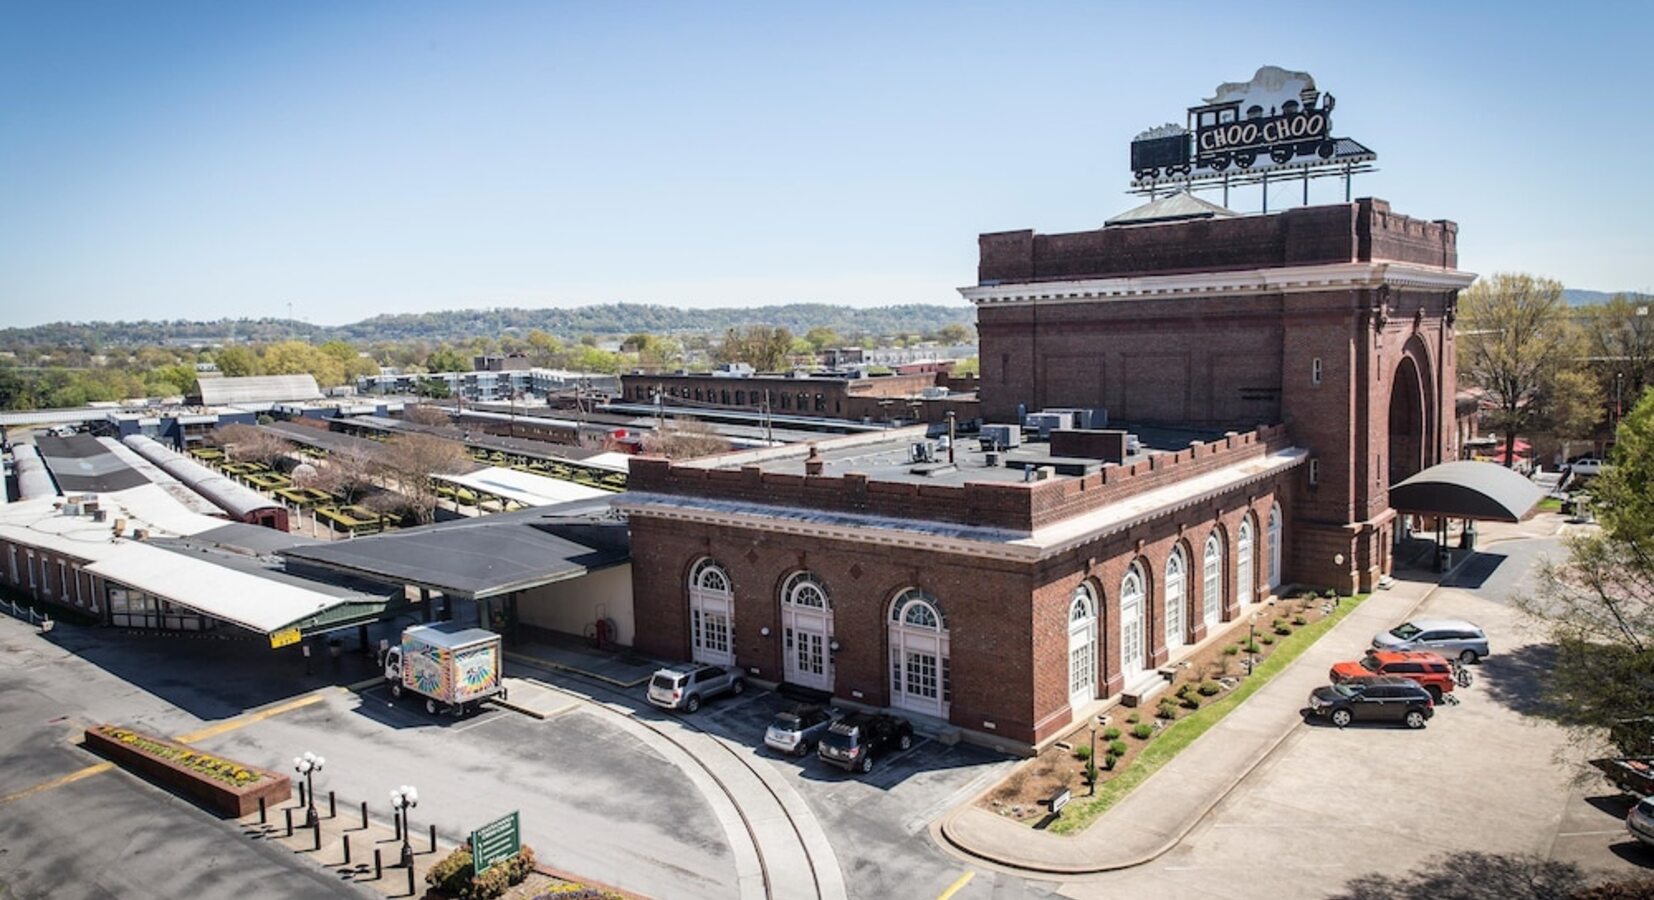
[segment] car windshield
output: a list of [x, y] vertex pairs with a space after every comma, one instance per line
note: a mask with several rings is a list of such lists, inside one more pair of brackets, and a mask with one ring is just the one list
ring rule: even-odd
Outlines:
[[1348, 684], [1333, 685], [1334, 691], [1344, 697], [1353, 697], [1360, 693], [1359, 688]]
[[772, 721], [771, 726], [782, 730], [791, 731], [796, 730], [800, 727], [801, 721], [797, 715], [789, 712], [784, 712], [776, 715]]
[[1360, 662], [1363, 668], [1373, 672], [1378, 672], [1381, 668], [1381, 664], [1375, 656], [1366, 656]]
[[1641, 800], [1637, 805], [1638, 812], [1650, 817], [1654, 817], [1654, 797], [1648, 797]]
[[670, 690], [674, 689], [678, 686], [677, 677], [664, 674], [656, 674], [652, 680], [652, 686], [665, 690]]
[[1392, 636], [1402, 640], [1408, 640], [1422, 633], [1422, 629], [1409, 622], [1401, 625], [1393, 629], [1389, 632]]
[[845, 733], [833, 730], [829, 730], [822, 738], [822, 743], [837, 749], [849, 749], [855, 747], [857, 742], [855, 733]]

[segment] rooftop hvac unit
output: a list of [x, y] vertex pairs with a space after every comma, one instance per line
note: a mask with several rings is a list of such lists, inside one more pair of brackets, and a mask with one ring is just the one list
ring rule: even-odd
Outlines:
[[910, 461], [918, 463], [933, 461], [933, 452], [931, 444], [927, 441], [914, 442], [910, 446]]
[[1027, 426], [1036, 429], [1041, 439], [1048, 439], [1051, 432], [1058, 430], [1069, 430], [1073, 428], [1073, 418], [1070, 412], [1059, 412], [1044, 411], [1027, 415]]
[[1137, 434], [1128, 433], [1126, 437], [1126, 447], [1128, 455], [1133, 455], [1139, 453], [1143, 447]]
[[1017, 447], [1021, 445], [1022, 430], [1020, 426], [1007, 424], [989, 424], [981, 426], [980, 435], [982, 442], [991, 442], [991, 448], [1006, 449]]

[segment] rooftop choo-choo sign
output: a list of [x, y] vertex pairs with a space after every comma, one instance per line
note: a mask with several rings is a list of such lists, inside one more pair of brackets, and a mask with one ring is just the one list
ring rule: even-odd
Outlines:
[[1186, 125], [1167, 124], [1141, 132], [1131, 145], [1131, 162], [1136, 188], [1174, 181], [1206, 181], [1285, 168], [1300, 169], [1336, 166], [1347, 172], [1376, 158], [1372, 151], [1348, 139], [1332, 136], [1333, 96], [1319, 90], [1310, 73], [1264, 65], [1249, 81], [1223, 83], [1200, 105], [1188, 108]]

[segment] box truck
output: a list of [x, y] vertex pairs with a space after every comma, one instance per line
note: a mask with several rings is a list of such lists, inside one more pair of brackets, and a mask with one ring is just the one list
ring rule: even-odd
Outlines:
[[423, 697], [428, 714], [447, 712], [462, 716], [472, 711], [486, 699], [497, 695], [503, 698], [506, 692], [501, 682], [502, 654], [500, 635], [480, 628], [466, 628], [450, 622], [409, 627], [402, 634], [400, 644], [389, 648], [384, 660], [384, 676], [395, 699], [409, 693]]

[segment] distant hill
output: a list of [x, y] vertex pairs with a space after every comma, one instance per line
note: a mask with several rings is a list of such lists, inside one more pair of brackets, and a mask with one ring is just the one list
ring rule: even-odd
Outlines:
[[343, 326], [316, 326], [295, 320], [270, 318], [205, 321], [163, 321], [56, 323], [32, 327], [0, 329], [0, 348], [52, 345], [87, 346], [165, 344], [179, 345], [307, 339], [317, 342], [338, 339], [359, 343], [408, 340], [447, 341], [525, 333], [538, 329], [572, 342], [585, 335], [624, 335], [634, 333], [721, 333], [729, 328], [760, 324], [785, 327], [799, 335], [815, 327], [828, 327], [845, 336], [933, 332], [948, 324], [974, 325], [974, 308], [966, 305], [909, 304], [862, 308], [816, 303], [742, 308], [697, 309], [645, 304], [615, 304], [543, 309], [497, 308], [377, 316]]
[[1624, 293], [1636, 298], [1647, 300], [1654, 299], [1654, 295], [1644, 294], [1629, 291], [1621, 292], [1608, 292], [1579, 289], [1564, 289], [1563, 296], [1570, 306], [1585, 306], [1605, 303], [1618, 293]]

